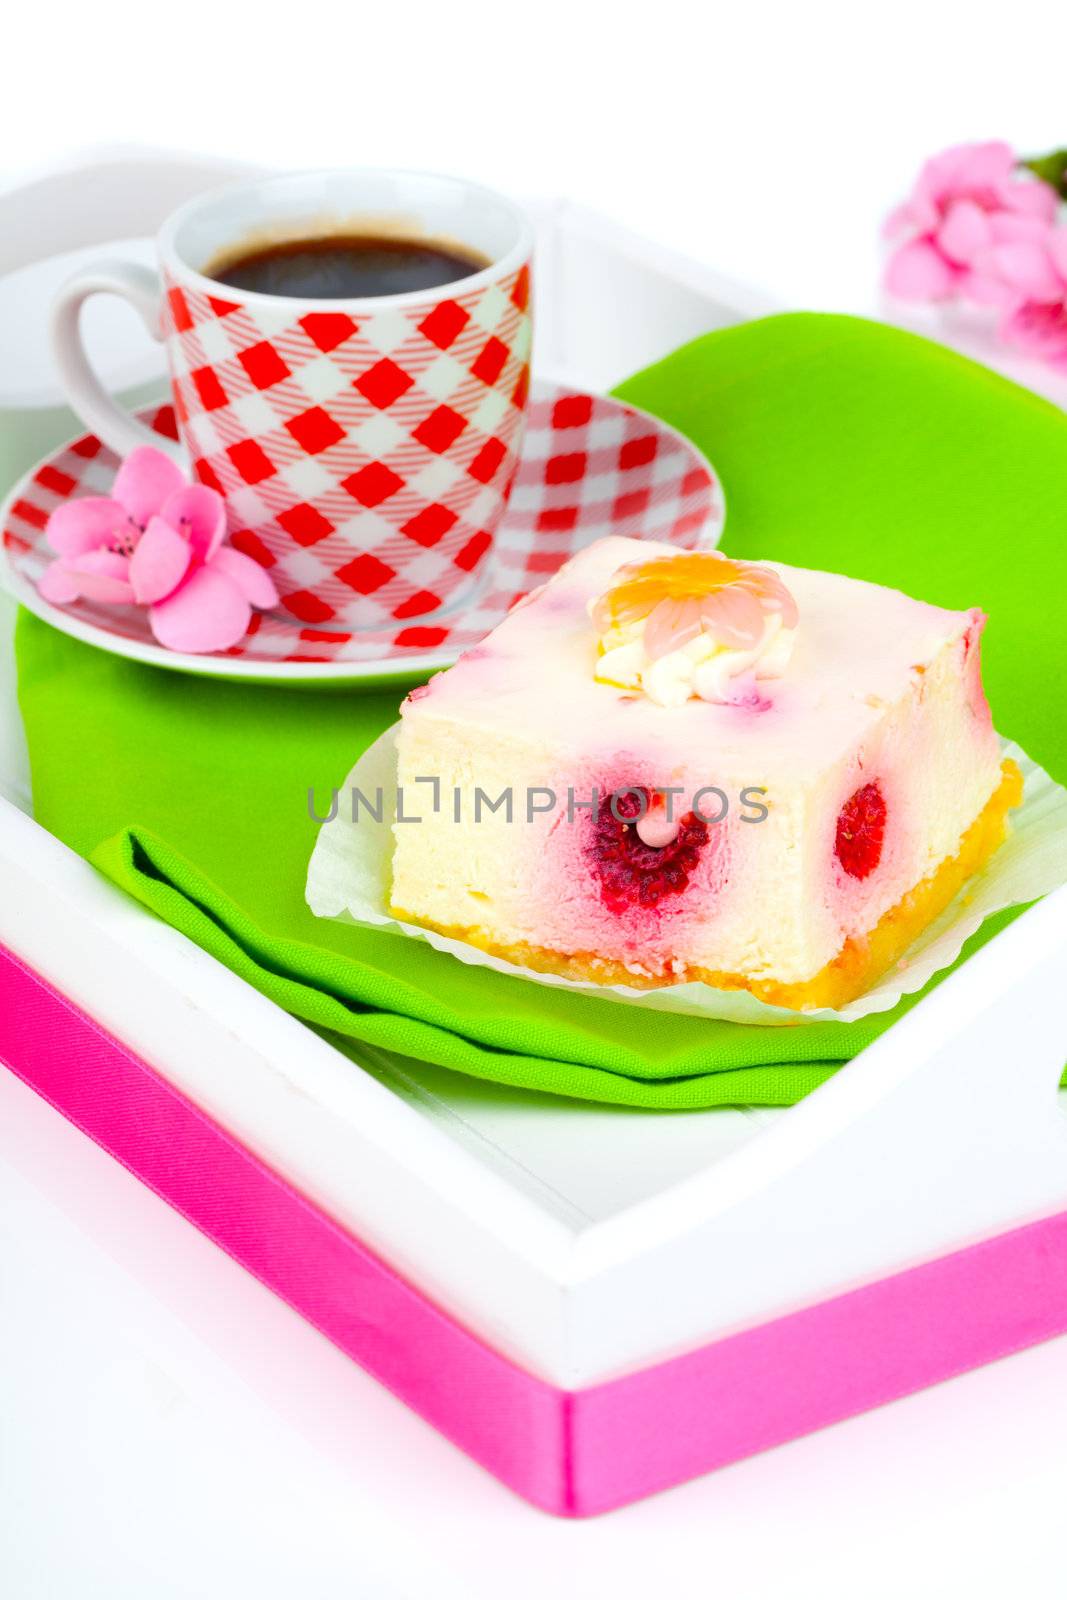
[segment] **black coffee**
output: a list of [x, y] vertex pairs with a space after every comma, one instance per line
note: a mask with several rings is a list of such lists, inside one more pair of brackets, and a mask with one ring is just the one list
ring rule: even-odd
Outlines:
[[400, 294], [437, 288], [479, 272], [489, 264], [485, 258], [458, 246], [410, 238], [354, 234], [278, 242], [237, 254], [207, 269], [207, 274], [224, 285], [262, 294], [315, 299], [340, 299]]

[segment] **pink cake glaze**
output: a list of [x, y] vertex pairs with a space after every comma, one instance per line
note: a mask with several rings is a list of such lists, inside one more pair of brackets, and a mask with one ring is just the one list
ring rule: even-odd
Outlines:
[[[657, 704], [643, 693], [596, 681], [597, 639], [588, 610], [621, 565], [664, 553], [667, 546], [608, 538], [581, 553], [497, 627], [484, 649], [433, 680], [431, 695], [404, 707], [399, 776], [435, 773], [446, 789], [514, 790], [517, 815], [455, 824], [446, 807], [423, 827], [398, 829], [393, 902], [403, 911], [439, 926], [471, 929], [479, 941], [501, 948], [531, 947], [620, 965], [638, 977], [682, 976], [689, 967], [791, 983], [806, 982], [949, 857], [998, 787], [1001, 757], [981, 685], [978, 642], [984, 620], [979, 612], [951, 612], [857, 580], [769, 563], [798, 603], [800, 618], [788, 667], [780, 678], [761, 680], [741, 703]], [[606, 892], [594, 817], [581, 805], [567, 818], [568, 795], [582, 802], [632, 786], [682, 788], [681, 808], [710, 785], [724, 791], [728, 805], [679, 883], [657, 896]], [[885, 813], [860, 875], [843, 865], [837, 827], [852, 798], [875, 787]], [[550, 815], [522, 816], [522, 797], [533, 786], [551, 790], [558, 801]], [[744, 796], [762, 794], [769, 816], [749, 821]], [[716, 816], [722, 802], [705, 796], [700, 809]]]
[[982, 679], [980, 642], [986, 619], [982, 613], [974, 610], [971, 614], [971, 623], [964, 636], [961, 647], [964, 677], [967, 686], [968, 702], [975, 717], [979, 724], [992, 728], [992, 716]]
[[[804, 759], [816, 737], [822, 754], [832, 757], [861, 737], [875, 721], [867, 698], [897, 699], [916, 667], [927, 663], [949, 629], [957, 640], [982, 623], [980, 612], [949, 612], [882, 587], [767, 561], [800, 597], [802, 624], [797, 646], [796, 667], [783, 681], [761, 685], [761, 697], [784, 714], [771, 747], [738, 708], [692, 701], [664, 718], [661, 707], [593, 679], [596, 643], [586, 609], [621, 564], [671, 547], [614, 537], [599, 541], [573, 559], [546, 585], [518, 605], [490, 635], [491, 653], [481, 645], [433, 680], [436, 705], [452, 705], [465, 720], [480, 718], [502, 728], [517, 713], [532, 733], [559, 737], [568, 747], [610, 744], [615, 737], [641, 738], [649, 748], [712, 739], [732, 756], [758, 751], [760, 764], [782, 770]], [[862, 673], [862, 693], [855, 693], [854, 673]], [[624, 729], [619, 714], [629, 709], [633, 716]], [[847, 660], [851, 682], [840, 681]], [[817, 735], [811, 713], [819, 712]]]

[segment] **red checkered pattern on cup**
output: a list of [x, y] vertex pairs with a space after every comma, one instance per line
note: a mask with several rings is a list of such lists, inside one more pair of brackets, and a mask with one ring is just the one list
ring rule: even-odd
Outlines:
[[[546, 580], [573, 554], [599, 537], [616, 534], [662, 540], [685, 548], [717, 542], [725, 514], [719, 488], [705, 461], [686, 440], [646, 415], [608, 398], [569, 391], [547, 382], [532, 384], [521, 463], [490, 555], [477, 576], [473, 594], [434, 617], [396, 616], [376, 630], [354, 632], [334, 624], [312, 625], [282, 613], [255, 613], [248, 634], [226, 656], [272, 669], [285, 662], [360, 663], [384, 672], [402, 670], [415, 660], [443, 665], [480, 641], [524, 594]], [[44, 534], [50, 512], [70, 498], [110, 492], [119, 460], [90, 434], [52, 453], [26, 481], [10, 506], [2, 538], [14, 571], [35, 585], [52, 556]], [[153, 647], [145, 610], [79, 600], [65, 609], [79, 620], [115, 636]], [[177, 430], [170, 405], [139, 413], [153, 429], [173, 439]]]
[[529, 378], [530, 323], [528, 267], [504, 279], [439, 302], [433, 307], [389, 307], [353, 318], [340, 309], [293, 316], [283, 300], [238, 302], [165, 281], [164, 328], [180, 432], [198, 476], [227, 497], [232, 542], [269, 567], [287, 611], [301, 623], [358, 630], [432, 613], [468, 584], [488, 555], [517, 463]]

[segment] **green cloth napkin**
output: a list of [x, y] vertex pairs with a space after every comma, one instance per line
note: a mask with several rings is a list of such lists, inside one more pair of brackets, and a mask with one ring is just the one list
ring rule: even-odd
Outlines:
[[[359, 1058], [359, 1042], [496, 1082], [638, 1107], [693, 1108], [727, 1104], [788, 1104], [805, 1095], [884, 1030], [901, 1011], [848, 1024], [753, 1027], [648, 1012], [473, 968], [403, 936], [313, 919], [302, 898], [315, 827], [306, 810], [309, 787], [325, 799], [369, 741], [394, 720], [401, 691], [343, 692], [248, 686], [180, 675], [132, 663], [82, 645], [24, 613], [18, 628], [19, 681], [38, 820], [127, 891], [282, 1006]], [[727, 552], [843, 571], [952, 607], [982, 606], [992, 615], [985, 648], [986, 680], [997, 723], [1060, 781], [1067, 779], [1067, 737], [1060, 691], [1067, 520], [1067, 419], [1049, 404], [935, 345], [880, 325], [835, 316], [787, 315], [707, 335], [621, 385], [619, 395], [675, 425], [710, 455], [728, 499]], [[1003, 915], [976, 934], [972, 947], [1004, 924]]]

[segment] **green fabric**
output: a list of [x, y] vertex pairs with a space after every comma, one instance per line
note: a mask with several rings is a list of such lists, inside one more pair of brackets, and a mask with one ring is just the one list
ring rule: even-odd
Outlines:
[[[676, 1108], [795, 1102], [884, 1030], [892, 1018], [781, 1028], [748, 1027], [648, 1012], [470, 968], [415, 940], [312, 918], [303, 902], [304, 879], [315, 831], [306, 804], [309, 786], [325, 798], [367, 743], [394, 719], [400, 694], [278, 689], [192, 678], [134, 664], [81, 645], [23, 613], [17, 637], [21, 699], [30, 750], [35, 808], [40, 821], [126, 890], [285, 1008], [358, 1057], [360, 1042], [497, 1082], [634, 1106]], [[870, 577], [955, 608], [979, 603], [991, 613], [985, 653], [987, 683], [997, 723], [1061, 781], [1067, 778], [1067, 734], [1057, 692], [1063, 635], [1056, 595], [1067, 578], [1062, 534], [1067, 498], [1067, 420], [1048, 404], [932, 344], [875, 324], [831, 316], [790, 315], [710, 334], [625, 383], [618, 393], [675, 425], [705, 449], [721, 473], [729, 502], [726, 550]], [[986, 925], [972, 946], [1004, 924], [1003, 916]]]

